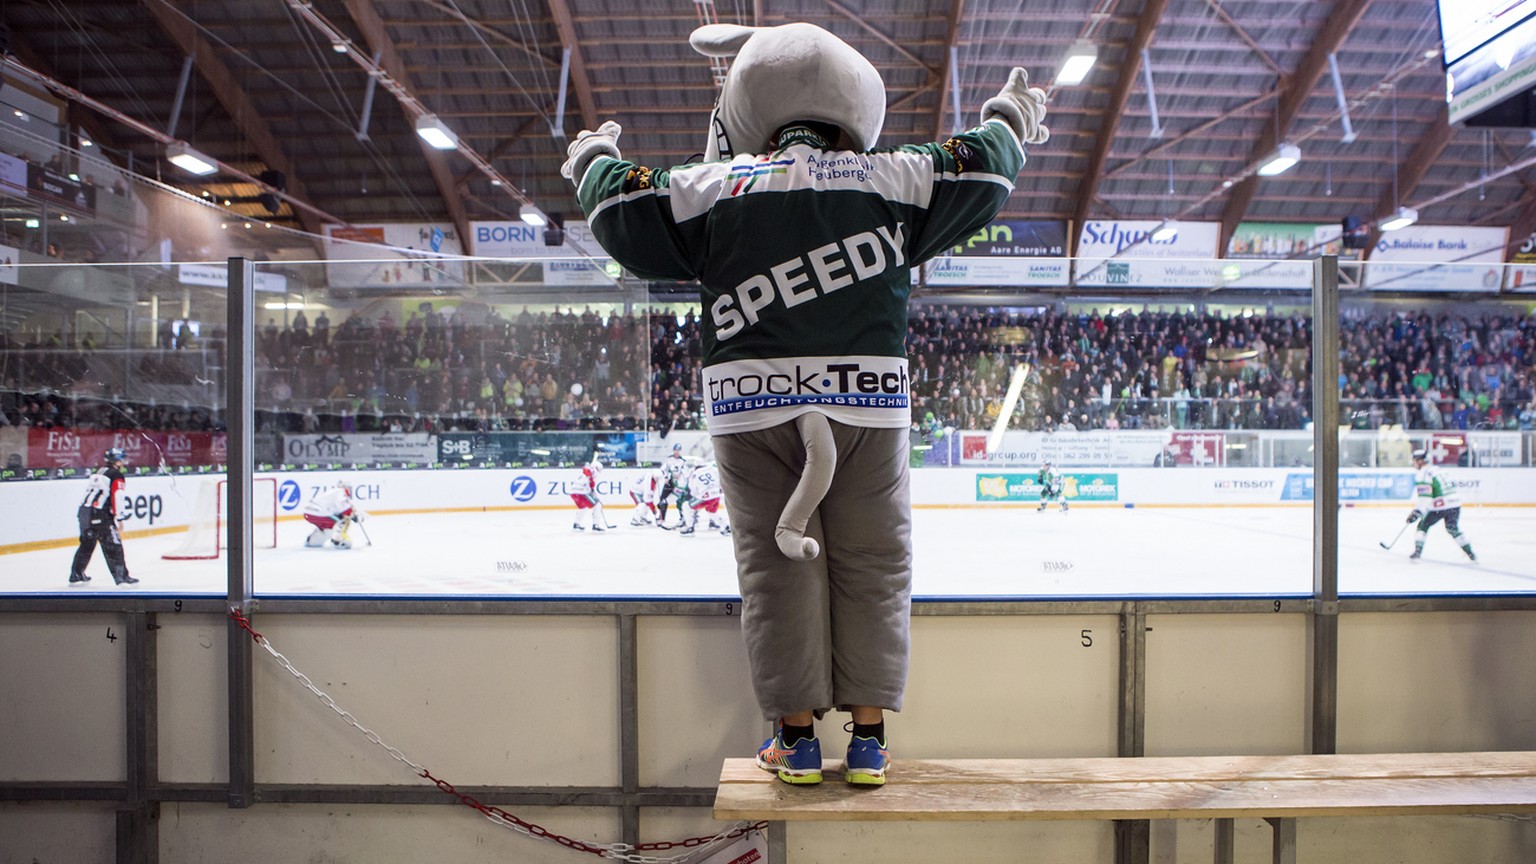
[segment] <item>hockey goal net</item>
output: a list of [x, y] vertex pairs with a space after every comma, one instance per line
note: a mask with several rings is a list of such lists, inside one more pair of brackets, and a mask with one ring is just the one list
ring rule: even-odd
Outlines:
[[[179, 545], [161, 557], [170, 560], [197, 560], [218, 559], [229, 544], [228, 501], [229, 481], [206, 479], [199, 488], [185, 537]], [[277, 531], [277, 480], [269, 477], [252, 479], [252, 548], [275, 548]]]

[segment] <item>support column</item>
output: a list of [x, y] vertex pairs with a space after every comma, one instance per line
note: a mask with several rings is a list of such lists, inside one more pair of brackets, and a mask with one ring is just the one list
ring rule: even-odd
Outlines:
[[[226, 383], [228, 524], [227, 573], [227, 605], [248, 617], [252, 609], [253, 552], [251, 542], [252, 489], [254, 437], [254, 348], [255, 342], [254, 269], [251, 261], [234, 256], [228, 260]], [[254, 728], [252, 639], [235, 621], [227, 620], [229, 807], [244, 808], [254, 804]]]
[[1313, 607], [1309, 622], [1310, 637], [1308, 753], [1331, 754], [1337, 751], [1338, 617], [1338, 466], [1340, 447], [1338, 262], [1337, 256], [1325, 256], [1314, 262], [1314, 273], [1311, 346], [1314, 432], [1313, 561]]
[[[1117, 755], [1121, 757], [1139, 757], [1144, 755], [1145, 709], [1145, 647], [1146, 615], [1138, 602], [1124, 605], [1120, 618], [1120, 658]], [[1115, 825], [1115, 864], [1147, 864], [1150, 858], [1150, 820], [1116, 820]]]

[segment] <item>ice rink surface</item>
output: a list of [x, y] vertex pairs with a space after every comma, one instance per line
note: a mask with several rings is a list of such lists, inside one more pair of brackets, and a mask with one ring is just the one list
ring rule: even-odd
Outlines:
[[[916, 598], [1230, 597], [1311, 594], [1312, 511], [1307, 507], [1184, 507], [1128, 509], [1079, 505], [1067, 513], [1028, 506], [916, 509], [914, 516]], [[371, 544], [354, 528], [355, 549], [304, 548], [308, 525], [293, 518], [279, 523], [277, 548], [255, 550], [254, 588], [258, 596], [348, 595], [501, 598], [734, 598], [737, 594], [731, 538], [712, 532], [686, 537], [651, 526], [630, 527], [631, 510], [614, 507], [607, 512], [617, 528], [601, 534], [571, 531], [574, 510], [374, 515], [365, 525]], [[1344, 509], [1340, 512], [1339, 579], [1342, 594], [1458, 594], [1536, 592], [1536, 521], [1530, 508], [1469, 507], [1460, 520], [1480, 559], [1470, 563], [1439, 524], [1431, 530], [1422, 561], [1409, 561], [1414, 534], [1410, 528], [1389, 552], [1379, 548], [1402, 528], [1405, 508]], [[110, 592], [224, 595], [226, 561], [162, 561], [182, 534], [126, 539], [126, 558], [138, 585], [115, 587], [98, 552], [87, 570], [91, 583], [72, 587], [66, 582], [74, 546], [0, 556], [0, 593], [86, 595]]]

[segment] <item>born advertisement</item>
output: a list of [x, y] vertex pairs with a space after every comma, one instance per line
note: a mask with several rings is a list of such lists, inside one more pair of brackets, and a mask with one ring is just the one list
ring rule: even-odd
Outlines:
[[[976, 502], [1036, 502], [1040, 500], [1042, 488], [1035, 474], [1011, 473], [977, 473], [976, 478]], [[1070, 502], [1114, 502], [1119, 500], [1119, 479], [1117, 474], [1069, 472], [1063, 475], [1063, 497]]]

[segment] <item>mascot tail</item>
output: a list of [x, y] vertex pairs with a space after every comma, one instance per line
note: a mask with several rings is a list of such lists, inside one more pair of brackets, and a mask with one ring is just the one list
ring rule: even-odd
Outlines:
[[836, 466], [836, 449], [829, 423], [825, 415], [815, 412], [810, 412], [797, 417], [795, 422], [806, 450], [806, 462], [801, 478], [783, 511], [775, 529], [775, 539], [781, 552], [792, 560], [812, 560], [819, 554], [819, 546], [815, 540], [805, 536], [805, 530], [811, 515], [820, 503], [830, 487]]

